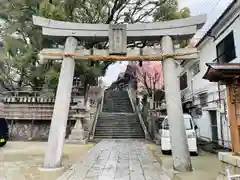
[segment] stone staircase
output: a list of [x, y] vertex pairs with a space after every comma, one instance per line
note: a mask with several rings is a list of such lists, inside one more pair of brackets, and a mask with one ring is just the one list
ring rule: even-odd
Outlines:
[[118, 112], [127, 113], [133, 113], [133, 109], [129, 98], [128, 95], [127, 91], [123, 90], [119, 90], [117, 91], [105, 91], [104, 95], [103, 110], [101, 111], [111, 113], [113, 112], [116, 113]]
[[134, 112], [129, 98], [128, 95], [127, 91], [120, 90], [118, 91], [110, 91], [105, 92], [105, 93], [102, 112], [100, 112], [96, 126], [94, 138], [145, 138], [144, 132], [137, 116]]

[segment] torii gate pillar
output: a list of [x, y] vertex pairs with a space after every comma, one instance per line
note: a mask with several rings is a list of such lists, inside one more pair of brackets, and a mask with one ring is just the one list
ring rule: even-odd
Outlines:
[[[170, 130], [170, 137], [171, 141], [173, 162], [173, 169], [184, 172], [187, 171], [192, 171], [192, 167], [190, 157], [186, 135], [184, 124], [183, 113], [181, 101], [181, 94], [176, 69], [176, 61], [172, 58], [168, 58], [163, 60], [164, 85], [165, 89], [165, 93], [167, 109], [168, 119]], [[168, 36], [164, 36], [161, 41], [161, 45], [163, 53], [169, 53], [173, 52], [173, 45], [172, 38]]]
[[[75, 65], [75, 61], [73, 57], [64, 57], [63, 60], [59, 80], [54, 108], [49, 135], [48, 144], [45, 155], [44, 162], [44, 168], [56, 168], [61, 167], [61, 161], [64, 143], [65, 140], [66, 128], [71, 98], [72, 87], [74, 74]], [[75, 52], [77, 45], [77, 39], [73, 37], [67, 37], [64, 52]]]

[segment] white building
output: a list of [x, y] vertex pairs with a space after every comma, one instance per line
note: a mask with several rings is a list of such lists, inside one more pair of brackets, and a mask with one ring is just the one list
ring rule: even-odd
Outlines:
[[196, 46], [200, 52], [200, 56], [198, 60], [192, 61], [186, 61], [181, 64], [180, 77], [180, 86], [182, 94], [184, 110], [190, 112], [193, 116], [195, 121], [199, 128], [198, 133], [199, 137], [206, 140], [217, 142], [221, 145], [231, 148], [231, 141], [227, 117], [227, 109], [225, 99], [226, 90], [225, 86], [216, 83], [212, 83], [207, 80], [203, 79], [204, 74], [206, 73], [207, 67], [206, 63], [240, 63], [240, 0], [234, 0], [205, 35], [198, 43]]

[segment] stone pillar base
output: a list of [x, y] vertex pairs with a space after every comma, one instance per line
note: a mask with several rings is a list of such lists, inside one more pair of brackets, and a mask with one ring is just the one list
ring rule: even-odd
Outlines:
[[64, 171], [64, 167], [60, 167], [58, 168], [39, 168], [40, 176], [41, 176], [41, 180], [55, 180], [62, 175]]
[[231, 152], [219, 152], [218, 157], [220, 161], [221, 165], [221, 173], [220, 171], [217, 180], [226, 180], [226, 169], [228, 168], [230, 172], [231, 175], [240, 175], [240, 156], [237, 156], [235, 155]]
[[79, 140], [75, 140], [71, 139], [73, 140], [66, 140], [66, 143], [69, 144], [88, 144], [88, 139]]
[[68, 141], [67, 139], [67, 143], [80, 144], [87, 144], [88, 142], [88, 140], [89, 132], [86, 131], [82, 129], [76, 130], [74, 129], [70, 135]]

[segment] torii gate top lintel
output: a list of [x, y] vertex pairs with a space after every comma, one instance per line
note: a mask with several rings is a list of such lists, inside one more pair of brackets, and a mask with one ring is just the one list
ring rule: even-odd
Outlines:
[[[162, 36], [170, 36], [173, 38], [178, 38], [180, 37], [184, 39], [191, 37], [195, 34], [197, 30], [201, 28], [204, 24], [206, 20], [206, 15], [198, 15], [200, 16], [195, 16], [187, 18], [176, 20], [166, 21], [162, 22], [131, 24], [127, 24], [126, 33], [127, 31], [127, 40], [155, 40]], [[109, 24], [92, 24], [78, 23], [59, 21], [45, 18], [37, 16], [33, 16], [33, 21], [34, 25], [41, 26], [42, 28], [43, 35], [54, 36], [66, 36], [64, 37], [73, 36], [78, 37], [81, 39], [90, 40], [94, 38], [96, 40], [107, 40], [109, 33]]]
[[[155, 40], [153, 41], [159, 40], [160, 42], [160, 38], [164, 36], [171, 36], [172, 39], [176, 38], [182, 40], [191, 38], [196, 32], [200, 28], [204, 25], [206, 19], [206, 15], [201, 15], [192, 17], [176, 20], [161, 22], [150, 23], [134, 24], [90, 24], [78, 23], [59, 21], [49, 19], [37, 16], [33, 16], [33, 23], [38, 26], [41, 26], [43, 35], [53, 36], [57, 37], [61, 36], [62, 37], [77, 37], [81, 40], [85, 40], [89, 41], [94, 40], [99, 42], [109, 40], [109, 48], [108, 52], [103, 52], [99, 55], [105, 54], [116, 55], [131, 55], [127, 57], [114, 56], [110, 57], [102, 57], [98, 56], [90, 57], [88, 56], [92, 54], [87, 54], [85, 50], [83, 54], [69, 53], [65, 52], [64, 55], [67, 56], [74, 56], [79, 59], [85, 59], [86, 54], [89, 60], [112, 60], [117, 59], [122, 61], [127, 60], [135, 60], [140, 58], [134, 54], [134, 57], [129, 57], [133, 55], [128, 53], [127, 46], [127, 41], [132, 40], [149, 40], [147, 41]], [[56, 59], [60, 58], [63, 54], [63, 52], [57, 53], [58, 49], [56, 49], [51, 52], [48, 48], [45, 52], [41, 52], [41, 59]], [[179, 51], [181, 52], [185, 51], [185, 53], [178, 54], [178, 52], [173, 55], [179, 59], [193, 59], [197, 58], [194, 54], [198, 50], [191, 50], [186, 53], [186, 49]], [[155, 57], [142, 57], [139, 59], [146, 60], [161, 60], [164, 55], [158, 55], [158, 58], [155, 54]], [[147, 54], [152, 55], [149, 51]], [[194, 55], [192, 56], [185, 56], [187, 55]], [[144, 56], [141, 52], [140, 54]]]

